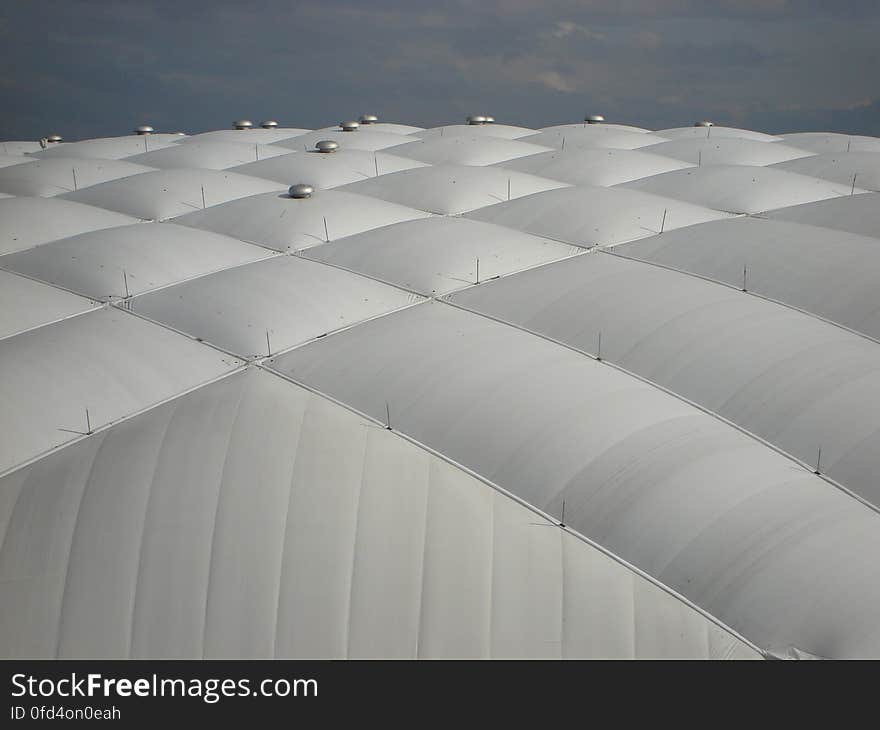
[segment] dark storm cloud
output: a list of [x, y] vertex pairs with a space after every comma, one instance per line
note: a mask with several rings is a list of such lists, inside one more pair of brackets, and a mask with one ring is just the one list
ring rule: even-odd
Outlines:
[[0, 43], [5, 57], [0, 76], [0, 100], [4, 109], [0, 137], [29, 139], [56, 130], [69, 138], [123, 133], [143, 121], [164, 129], [193, 131], [227, 126], [234, 117], [272, 117], [300, 126], [321, 126], [371, 110], [387, 118], [427, 125], [455, 121], [476, 110], [490, 111], [500, 120], [537, 126], [581, 118], [585, 111], [601, 111], [608, 118], [654, 127], [686, 124], [697, 118], [776, 131], [823, 128], [880, 135], [880, 88], [878, 84], [880, 5], [876, 0], [829, 2], [822, 0], [581, 0], [459, 0], [455, 2], [223, 0], [211, 2], [45, 0], [5, 4], [0, 10]]

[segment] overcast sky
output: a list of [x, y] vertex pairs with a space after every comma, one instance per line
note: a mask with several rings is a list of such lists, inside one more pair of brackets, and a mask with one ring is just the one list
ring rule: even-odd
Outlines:
[[128, 133], [137, 124], [150, 123], [159, 130], [192, 132], [227, 127], [236, 118], [274, 118], [289, 126], [321, 127], [365, 113], [422, 126], [459, 122], [469, 113], [491, 113], [501, 122], [537, 127], [582, 119], [585, 113], [603, 113], [608, 120], [655, 128], [686, 125], [698, 119], [774, 132], [822, 129], [880, 136], [880, 0], [464, 0], [424, 2], [417, 0], [173, 0], [0, 0], [0, 94], [2, 139], [33, 139], [56, 131], [68, 139]]

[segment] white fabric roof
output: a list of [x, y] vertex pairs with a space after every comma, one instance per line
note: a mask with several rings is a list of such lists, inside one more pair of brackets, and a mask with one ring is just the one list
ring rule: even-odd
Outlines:
[[591, 125], [584, 122], [572, 123], [553, 125], [535, 130], [541, 132], [573, 129], [578, 128], [587, 128], [597, 132], [620, 131], [646, 133], [650, 133], [649, 129], [631, 125], [619, 124], [606, 122], [599, 124]]
[[584, 186], [553, 190], [481, 209], [468, 215], [473, 218], [502, 225], [584, 247], [612, 245], [656, 234], [662, 229], [667, 230], [726, 217], [725, 213], [685, 202], [620, 187], [605, 188]]
[[290, 151], [275, 145], [242, 142], [199, 141], [193, 140], [179, 147], [170, 147], [129, 157], [127, 161], [162, 169], [173, 168], [201, 168], [215, 170], [221, 170], [290, 153]]
[[0, 192], [18, 196], [42, 196], [47, 197], [72, 192], [105, 182], [149, 171], [156, 169], [145, 164], [139, 164], [128, 161], [81, 158], [55, 158], [35, 159], [28, 165], [18, 165], [0, 169]]
[[0, 255], [30, 248], [51, 241], [88, 231], [135, 223], [135, 218], [105, 209], [59, 198], [8, 197], [0, 200]]
[[102, 300], [118, 299], [203, 274], [257, 260], [272, 254], [265, 248], [249, 244], [234, 238], [170, 223], [151, 223], [103, 229], [65, 238], [20, 252], [0, 257], [0, 266]]
[[24, 155], [40, 151], [42, 149], [39, 141], [34, 140], [30, 141], [1, 141], [3, 154], [8, 155]]
[[369, 124], [369, 131], [396, 133], [404, 135], [408, 135], [423, 131], [424, 128], [416, 126], [390, 122], [380, 122]]
[[690, 167], [689, 163], [640, 150], [595, 148], [581, 148], [569, 150], [556, 150], [518, 158], [500, 163], [497, 166], [558, 180], [575, 185], [587, 185], [610, 186], [674, 170]]
[[[626, 183], [626, 187], [682, 200], [727, 212], [751, 214], [850, 194], [850, 187], [774, 168], [720, 164], [675, 171]], [[857, 188], [856, 192], [865, 192]]]
[[832, 133], [808, 132], [806, 133], [794, 133], [780, 135], [780, 139], [786, 144], [798, 147], [819, 154], [832, 152], [857, 151], [880, 151], [880, 139], [873, 137]]
[[252, 162], [235, 167], [233, 171], [290, 185], [302, 182], [317, 188], [330, 188], [376, 176], [399, 171], [424, 166], [421, 162], [382, 152], [371, 152], [346, 146], [332, 153], [321, 153], [314, 151], [295, 152], [279, 157]]
[[718, 137], [714, 138], [694, 137], [680, 137], [639, 149], [645, 152], [666, 156], [694, 164], [719, 165], [723, 164], [763, 166], [811, 156], [811, 152], [781, 143], [768, 144], [763, 141], [740, 137]]
[[677, 394], [738, 425], [810, 465], [815, 465], [821, 448], [821, 471], [880, 508], [880, 490], [871, 454], [880, 448], [880, 436], [873, 413], [880, 412], [880, 348], [877, 344], [808, 315], [733, 289], [663, 268], [606, 254], [581, 256], [463, 291], [452, 298], [455, 302], [587, 352], [597, 353], [601, 333], [601, 358]]
[[0, 339], [54, 321], [86, 311], [97, 305], [97, 303], [58, 288], [0, 269]]
[[331, 190], [316, 192], [308, 199], [293, 199], [285, 194], [271, 193], [231, 202], [177, 218], [176, 223], [221, 233], [281, 251], [304, 249], [321, 243], [397, 222], [429, 216], [426, 212], [344, 191]]
[[34, 162], [34, 157], [26, 157], [22, 154], [0, 154], [0, 169], [8, 166], [19, 165], [26, 162]]
[[[394, 427], [559, 518], [566, 500], [566, 523], [666, 583], [763, 646], [795, 646], [823, 657], [859, 651], [874, 656], [880, 649], [876, 617], [880, 604], [880, 564], [863, 559], [880, 548], [880, 515], [784, 456], [721, 421], [648, 384], [580, 354], [504, 324], [432, 301], [355, 327], [271, 360], [269, 366], [382, 421], [387, 402]], [[859, 601], [841, 601], [840, 596], [855, 594]]]
[[368, 195], [440, 215], [455, 215], [540, 192], [565, 187], [566, 183], [520, 172], [493, 167], [477, 167], [462, 165], [437, 164], [371, 178], [347, 185], [342, 189], [349, 192]]
[[240, 364], [236, 359], [205, 348], [186, 338], [118, 310], [101, 310], [84, 314], [4, 339], [0, 364], [0, 399], [5, 404], [0, 414], [0, 426], [5, 437], [0, 443], [0, 470], [5, 470], [73, 439], [87, 431], [104, 425], [213, 379]]
[[750, 130], [721, 126], [706, 127], [702, 126], [688, 126], [659, 130], [653, 134], [670, 139], [691, 138], [716, 138], [721, 137], [736, 138], [768, 142], [781, 141], [780, 137]]
[[211, 142], [254, 144], [272, 144], [306, 134], [311, 130], [306, 129], [279, 127], [274, 129], [266, 129], [258, 128], [243, 130], [230, 129], [210, 131], [181, 138], [178, 143], [185, 144]]
[[257, 178], [224, 171], [187, 169], [183, 168], [154, 171], [116, 180], [64, 195], [66, 199], [93, 205], [147, 220], [162, 220], [239, 198], [286, 189], [282, 185]]
[[[879, 657], [880, 648], [880, 494], [880, 206], [875, 178], [878, 139], [828, 133], [775, 136], [722, 126], [651, 130], [620, 124], [562, 124], [534, 130], [509, 123], [422, 128], [386, 122], [358, 128], [218, 130], [190, 136], [159, 134], [54, 143], [8, 142], [0, 146], [0, 628], [0, 657], [621, 657], [752, 658], [764, 656]], [[340, 142], [334, 154], [311, 152], [325, 138]]]
[[116, 160], [154, 150], [162, 149], [177, 143], [182, 138], [175, 135], [150, 134], [141, 136], [135, 135], [88, 140], [77, 142], [67, 142], [52, 144], [47, 149], [31, 152], [36, 158], [83, 158]]
[[539, 130], [535, 135], [520, 138], [520, 141], [557, 149], [571, 150], [576, 149], [636, 149], [666, 141], [664, 137], [635, 130], [617, 128], [600, 124], [601, 125], [569, 125]]
[[308, 132], [298, 136], [279, 141], [275, 144], [280, 147], [298, 151], [305, 151], [312, 150], [318, 141], [326, 140], [335, 141], [343, 148], [349, 148], [370, 151], [375, 151], [401, 145], [409, 141], [411, 137], [394, 132], [371, 131], [370, 127], [364, 127], [352, 132], [343, 132], [337, 128], [332, 130]]
[[791, 161], [779, 163], [775, 167], [798, 173], [820, 178], [844, 185], [857, 186], [862, 189], [874, 191], [880, 190], [880, 149], [876, 152], [857, 151], [825, 153], [812, 155]]
[[616, 253], [697, 274], [738, 288], [742, 288], [745, 268], [747, 290], [811, 313], [880, 340], [880, 313], [877, 296], [877, 272], [880, 268], [880, 246], [875, 238], [780, 220], [739, 217], [684, 228], [619, 246]]
[[[228, 269], [133, 298], [130, 305], [132, 310], [222, 348], [250, 358], [274, 353], [365, 319], [406, 306], [418, 299], [409, 293], [342, 270], [295, 257], [279, 255], [262, 261]], [[291, 318], [289, 312], [295, 312], [299, 315]]]
[[473, 285], [477, 280], [484, 281], [571, 255], [582, 249], [487, 223], [456, 217], [436, 216], [409, 221], [375, 229], [308, 249], [303, 255], [314, 260], [322, 261], [429, 295], [434, 295]]
[[478, 166], [492, 164], [524, 156], [546, 151], [547, 147], [523, 141], [507, 139], [486, 135], [459, 135], [450, 137], [440, 136], [400, 144], [393, 149], [394, 154], [432, 164], [452, 164]]
[[775, 219], [826, 227], [852, 233], [880, 238], [880, 192], [835, 198], [783, 208], [768, 212], [767, 216]]
[[[27, 625], [0, 621], [0, 643], [6, 656], [231, 657], [629, 657], [754, 658], [757, 652], [651, 581], [456, 467], [327, 400], [261, 371], [235, 375], [154, 409], [0, 480], [0, 577], [7, 589], [0, 593], [0, 616], [28, 613]], [[47, 533], [69, 545], [69, 550], [44, 550]], [[195, 463], [223, 468], [189, 469]]]
[[508, 139], [515, 139], [535, 134], [535, 130], [520, 126], [492, 123], [490, 124], [475, 125], [463, 124], [442, 126], [413, 132], [411, 136], [416, 138], [427, 139], [438, 137], [467, 136], [480, 137], [484, 136]]

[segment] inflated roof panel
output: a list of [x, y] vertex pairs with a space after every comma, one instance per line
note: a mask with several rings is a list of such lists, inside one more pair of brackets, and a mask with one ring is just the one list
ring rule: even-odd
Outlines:
[[138, 219], [102, 208], [60, 198], [11, 197], [0, 200], [0, 255], [30, 248], [44, 243], [80, 233], [128, 224], [136, 224]]
[[812, 155], [791, 161], [779, 163], [775, 167], [797, 173], [816, 177], [836, 183], [873, 191], [880, 191], [880, 149], [876, 152], [858, 151], [825, 153]]
[[50, 145], [47, 149], [31, 152], [33, 156], [40, 158], [89, 158], [114, 160], [121, 159], [153, 150], [163, 149], [173, 145], [181, 138], [174, 135], [132, 135], [124, 137], [113, 137]]
[[225, 270], [133, 298], [130, 304], [132, 310], [222, 348], [250, 358], [277, 352], [340, 328], [411, 304], [418, 298], [401, 290], [347, 271], [291, 256], [280, 255], [261, 261]]
[[154, 170], [147, 164], [136, 164], [128, 161], [79, 158], [48, 158], [46, 159], [34, 159], [30, 165], [19, 165], [0, 169], [0, 192], [18, 196], [39, 196], [48, 197], [75, 191], [113, 180]]
[[550, 151], [499, 163], [498, 166], [578, 185], [610, 186], [674, 170], [690, 167], [688, 163], [640, 150], [593, 148]]
[[331, 153], [320, 153], [314, 150], [293, 153], [279, 157], [252, 162], [235, 167], [233, 171], [286, 184], [306, 183], [316, 188], [330, 188], [393, 172], [424, 166], [421, 162], [382, 152], [374, 152], [346, 147]]
[[720, 137], [707, 139], [700, 137], [683, 137], [652, 145], [640, 149], [645, 152], [662, 155], [694, 164], [707, 165], [717, 165], [721, 164], [763, 166], [811, 156], [811, 152], [781, 143], [768, 144], [762, 141], [739, 137]]
[[304, 249], [327, 241], [398, 222], [429, 216], [426, 212], [344, 191], [316, 191], [310, 198], [294, 199], [285, 194], [272, 193], [232, 202], [207, 210], [189, 214], [176, 219], [176, 223], [221, 233], [281, 251]]
[[414, 159], [431, 164], [452, 164], [477, 166], [488, 165], [524, 156], [547, 151], [547, 147], [522, 141], [488, 136], [461, 135], [449, 137], [438, 137], [410, 142], [398, 146], [393, 149], [393, 154]]
[[372, 178], [348, 185], [341, 189], [350, 192], [373, 196], [392, 202], [441, 215], [456, 215], [547, 190], [568, 187], [566, 183], [520, 172], [493, 167], [478, 167], [442, 164], [421, 167]]
[[620, 246], [615, 253], [656, 263], [710, 278], [769, 298], [806, 311], [880, 340], [880, 288], [876, 285], [880, 269], [880, 242], [874, 238], [780, 220], [739, 217], [681, 229]]
[[588, 254], [454, 294], [453, 301], [601, 357], [721, 416], [814, 467], [822, 450], [820, 470], [880, 508], [880, 486], [876, 481], [874, 454], [880, 449], [880, 437], [873, 414], [880, 412], [880, 345], [808, 315], [737, 290], [663, 268], [606, 254]]
[[867, 193], [869, 194], [849, 195], [779, 209], [766, 213], [769, 218], [826, 227], [856, 234], [880, 238], [880, 193]]
[[[97, 303], [77, 295], [10, 272], [0, 269], [0, 339], [30, 329], [83, 312], [95, 307]], [[3, 258], [0, 258], [0, 267], [4, 264]]]
[[429, 295], [444, 293], [574, 254], [582, 249], [547, 239], [465, 218], [440, 216], [410, 221], [376, 229], [308, 249], [303, 255], [314, 260], [323, 261]]
[[689, 203], [620, 187], [607, 188], [582, 186], [565, 188], [537, 194], [475, 211], [469, 217], [506, 226], [583, 247], [610, 246], [681, 227], [725, 217], [727, 214]]
[[97, 185], [87, 189], [65, 194], [65, 199], [89, 204], [147, 220], [162, 220], [236, 199], [268, 192], [284, 190], [285, 186], [261, 179], [225, 171], [193, 169], [170, 169], [145, 173]]
[[127, 161], [162, 169], [175, 168], [199, 168], [215, 170], [221, 170], [290, 153], [274, 145], [254, 143], [236, 142], [191, 141], [185, 144], [180, 144], [154, 151], [132, 156]]
[[0, 361], [0, 424], [4, 437], [0, 442], [0, 473], [97, 428], [211, 380], [241, 364], [238, 360], [218, 352], [159, 326], [117, 310], [104, 309], [73, 317], [4, 339]]
[[265, 249], [224, 235], [169, 223], [150, 223], [105, 229], [69, 237], [24, 251], [0, 257], [0, 266], [102, 300], [119, 299], [199, 275], [263, 258], [273, 253]]
[[622, 184], [629, 188], [666, 196], [727, 212], [751, 214], [850, 194], [850, 187], [778, 169], [738, 165], [714, 165], [671, 172]]

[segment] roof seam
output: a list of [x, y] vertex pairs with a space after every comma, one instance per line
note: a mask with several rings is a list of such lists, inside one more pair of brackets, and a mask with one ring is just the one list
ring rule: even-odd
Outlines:
[[880, 514], [880, 506], [876, 506], [859, 495], [821, 472], [816, 472], [814, 468], [781, 448], [705, 406], [693, 401], [678, 393], [606, 359], [541, 333], [529, 329], [524, 326], [503, 319], [490, 314], [474, 310], [444, 297], [437, 300], [442, 303], [513, 328], [557, 345], [608, 366], [667, 394], [693, 407], [719, 421], [735, 429], [744, 435], [781, 455], [810, 474], [821, 479], [876, 513]]
[[[604, 546], [569, 526], [560, 524], [559, 519], [547, 513], [502, 487], [481, 474], [458, 462], [442, 452], [438, 451], [397, 428], [391, 428], [392, 433], [476, 479], [500, 494], [523, 507], [598, 551], [676, 599], [765, 657], [767, 652], [714, 615], [654, 576], [642, 570]], [[304, 389], [337, 405], [385, 429], [386, 425], [382, 421], [327, 393], [265, 364], [259, 363], [257, 367], [291, 384]]]
[[749, 295], [775, 305], [785, 308], [875, 343], [880, 345], [880, 340], [865, 333], [851, 328], [843, 324], [824, 317], [814, 312], [796, 306], [749, 289], [743, 289], [732, 284], [704, 275], [669, 265], [620, 253], [614, 250], [599, 248], [598, 252], [628, 260], [633, 262], [671, 271], [682, 275], [702, 280], [708, 283], [724, 287], [740, 293]]
[[126, 414], [99, 426], [93, 428], [91, 433], [83, 433], [69, 440], [44, 450], [35, 455], [0, 472], [0, 479], [31, 466], [38, 461], [48, 457], [55, 453], [79, 443], [88, 438], [102, 433], [116, 425], [122, 423], [187, 395], [247, 369], [249, 363], [243, 362], [242, 364], [211, 379], [174, 394], [168, 397], [137, 410]]

